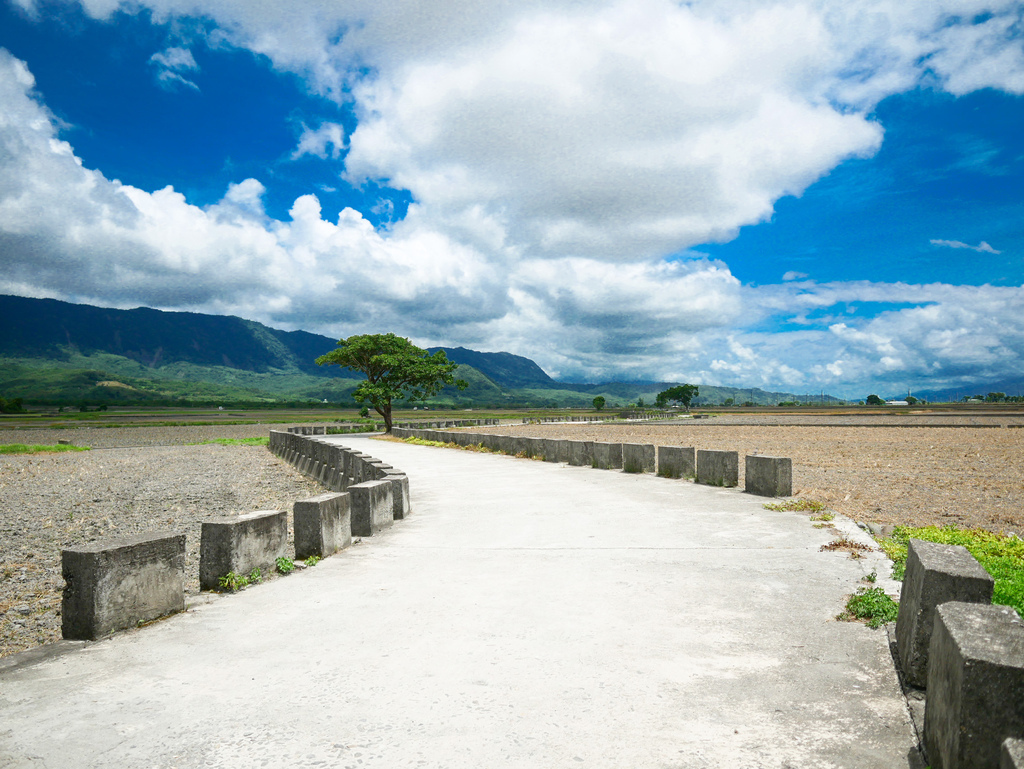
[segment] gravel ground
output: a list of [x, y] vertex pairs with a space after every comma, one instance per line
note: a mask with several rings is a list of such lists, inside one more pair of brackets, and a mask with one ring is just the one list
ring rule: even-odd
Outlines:
[[266, 436], [266, 426], [227, 426], [223, 427], [150, 428], [5, 432], [0, 437], [4, 443], [54, 443], [67, 432], [77, 445], [137, 447], [35, 455], [0, 455], [0, 637], [0, 657], [60, 638], [61, 548], [108, 538], [115, 538], [157, 528], [172, 528], [186, 533], [186, 576], [188, 593], [197, 594], [201, 520], [273, 508], [291, 510], [292, 502], [324, 491], [261, 447], [182, 444], [217, 437]]
[[[743, 483], [743, 456], [754, 453], [792, 458], [795, 496], [824, 501], [834, 511], [863, 522], [900, 525], [952, 525], [1024, 534], [1024, 429], [971, 426], [969, 422], [960, 427], [855, 427], [832, 424], [830, 419], [818, 418], [817, 422], [758, 424], [708, 420], [669, 424], [582, 425], [560, 424], [487, 428], [488, 432], [554, 438], [694, 447], [701, 449], [735, 450], [741, 454], [739, 483]], [[1016, 419], [1004, 418], [1000, 421], [1014, 423]]]

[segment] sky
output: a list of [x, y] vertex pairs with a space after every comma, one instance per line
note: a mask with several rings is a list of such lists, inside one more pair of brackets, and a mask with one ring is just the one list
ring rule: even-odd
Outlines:
[[647, 379], [862, 397], [947, 388], [974, 390], [1024, 377], [1024, 3], [968, 0], [361, 0], [0, 0], [0, 293], [123, 308], [142, 307], [232, 315], [335, 337], [394, 331], [422, 346], [458, 346], [526, 355], [559, 380], [582, 382]]

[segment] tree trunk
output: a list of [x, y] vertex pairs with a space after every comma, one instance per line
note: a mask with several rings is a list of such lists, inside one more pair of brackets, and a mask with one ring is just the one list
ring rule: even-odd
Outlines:
[[392, 417], [392, 409], [391, 402], [389, 401], [381, 407], [383, 408], [378, 410], [385, 422], [385, 434], [391, 434], [393, 422]]

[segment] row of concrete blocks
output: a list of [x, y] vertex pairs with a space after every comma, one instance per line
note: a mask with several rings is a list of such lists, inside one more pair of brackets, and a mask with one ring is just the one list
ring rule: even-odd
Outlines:
[[[327, 425], [300, 425], [287, 428], [287, 432], [306, 436], [356, 433], [365, 432], [367, 427], [366, 423], [336, 423]], [[438, 420], [401, 423], [401, 426], [419, 428], [442, 428], [482, 426], [500, 424], [498, 419], [486, 418], [488, 419], [456, 420]], [[381, 427], [381, 423], [375, 423], [375, 427]]]
[[408, 477], [404, 473], [383, 461], [358, 451], [317, 437], [271, 430], [268, 447], [271, 452], [330, 490], [340, 492], [370, 481], [387, 481], [393, 485], [394, 519], [402, 519], [408, 514], [410, 506]]
[[[62, 571], [65, 582], [62, 605], [62, 636], [68, 639], [94, 640], [141, 623], [184, 610], [185, 533], [155, 531], [124, 539], [104, 541], [62, 551]], [[272, 442], [279, 450], [289, 449], [306, 472], [346, 488], [296, 502], [293, 508], [294, 560], [304, 560], [311, 556], [326, 557], [350, 545], [353, 536], [370, 537], [410, 513], [408, 479], [389, 466], [363, 454], [345, 450], [347, 476], [340, 475], [327, 462], [326, 446], [319, 440], [279, 432]], [[288, 526], [287, 511], [274, 510], [210, 519], [201, 523], [200, 589], [215, 589], [226, 574], [249, 575], [255, 568], [269, 573], [276, 567], [277, 559], [287, 555]]]
[[897, 653], [906, 683], [925, 690], [924, 745], [927, 760], [932, 769], [1024, 769], [1024, 622], [1013, 608], [991, 604], [994, 580], [964, 547], [910, 540], [896, 628]]
[[562, 416], [546, 417], [522, 417], [522, 424], [558, 423], [571, 422], [582, 422], [586, 423], [607, 421], [605, 417], [597, 416], [567, 415]]
[[[678, 447], [537, 438], [502, 435], [393, 428], [394, 437], [410, 437], [462, 446], [479, 446], [487, 450], [516, 456], [541, 458], [547, 461], [604, 469], [618, 469], [632, 473], [653, 473], [670, 478], [693, 478], [697, 483], [727, 487], [738, 486], [739, 454], [733, 451], [697, 450], [692, 447]], [[790, 496], [792, 492], [792, 459], [756, 455], [745, 457], [745, 490], [749, 493], [768, 497]]]

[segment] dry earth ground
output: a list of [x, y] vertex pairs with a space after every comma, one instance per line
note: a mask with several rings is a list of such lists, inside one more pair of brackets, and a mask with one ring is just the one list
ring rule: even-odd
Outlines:
[[293, 501], [323, 492], [321, 488], [259, 446], [182, 445], [214, 438], [266, 436], [267, 426], [248, 426], [0, 431], [0, 443], [53, 444], [63, 438], [94, 449], [87, 452], [0, 456], [0, 657], [60, 639], [61, 549], [111, 537], [119, 537], [157, 528], [172, 528], [186, 533], [186, 589], [197, 594], [201, 520], [213, 517], [271, 509], [291, 509]]

